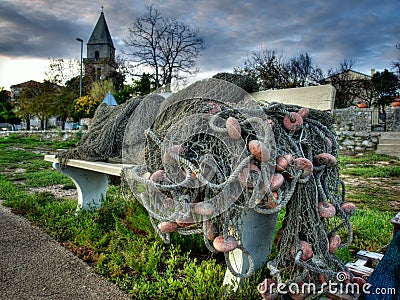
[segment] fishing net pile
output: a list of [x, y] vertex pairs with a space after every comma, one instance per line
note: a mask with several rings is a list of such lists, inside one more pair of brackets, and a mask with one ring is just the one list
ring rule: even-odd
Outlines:
[[75, 149], [57, 152], [57, 156], [59, 159], [61, 168], [65, 168], [69, 159], [80, 159], [90, 161], [108, 161], [110, 160], [121, 161], [122, 153], [122, 145], [125, 129], [129, 119], [133, 112], [140, 103], [143, 97], [136, 97], [138, 98], [133, 98], [118, 106], [109, 106], [105, 103], [101, 103], [94, 113], [93, 122], [87, 133], [83, 135], [81, 140]]
[[[356, 209], [353, 204], [345, 202], [345, 187], [339, 176], [337, 161], [338, 146], [332, 126], [332, 118], [328, 113], [296, 106], [277, 103], [263, 104], [256, 103], [252, 97], [236, 85], [216, 79], [210, 79], [198, 82], [164, 100], [159, 110], [160, 96], [148, 95], [131, 116], [125, 131], [122, 153], [125, 179], [132, 192], [148, 211], [154, 228], [164, 241], [169, 242], [171, 232], [183, 234], [203, 234], [205, 244], [211, 252], [224, 252], [228, 269], [236, 276], [243, 278], [250, 276], [254, 270], [251, 266], [245, 274], [236, 272], [229, 259], [229, 252], [238, 248], [248, 254], [240, 239], [239, 224], [240, 216], [247, 210], [254, 210], [267, 218], [285, 208], [285, 217], [274, 242], [277, 248], [277, 256], [267, 264], [271, 276], [262, 283], [262, 296], [266, 299], [275, 299], [278, 295], [270, 283], [295, 283], [299, 286], [309, 282], [316, 283], [316, 290], [326, 291], [326, 281], [338, 282], [348, 280], [357, 281], [335, 255], [337, 250], [350, 244], [352, 239], [352, 229], [349, 219]], [[292, 297], [298, 299], [309, 296], [300, 290]], [[343, 273], [346, 278], [339, 278]]]

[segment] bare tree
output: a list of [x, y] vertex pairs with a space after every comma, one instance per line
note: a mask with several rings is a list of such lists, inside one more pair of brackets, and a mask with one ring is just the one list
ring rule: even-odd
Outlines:
[[125, 51], [138, 65], [151, 67], [154, 71], [154, 81], [157, 87], [168, 84], [181, 73], [191, 74], [196, 71], [195, 67], [196, 61], [201, 52], [204, 48], [204, 40], [199, 36], [199, 32], [182, 22], [175, 19], [167, 19], [161, 16], [160, 12], [152, 6], [147, 6], [147, 12], [141, 17], [137, 18], [133, 26], [129, 28], [129, 37], [125, 40], [125, 44], [128, 51]]
[[47, 77], [47, 80], [51, 82], [56, 84], [63, 85], [70, 79], [79, 75], [79, 64], [78, 60], [74, 59], [52, 58], [49, 64], [48, 69], [45, 73]]
[[288, 66], [290, 77], [290, 81], [294, 87], [303, 87], [311, 84], [315, 84], [319, 82], [323, 79], [323, 74], [322, 70], [318, 66], [313, 64], [311, 56], [307, 53], [301, 53], [299, 56], [291, 59]]
[[[395, 71], [395, 74], [396, 72], [398, 78], [400, 79], [400, 56], [397, 61], [392, 62], [392, 67]], [[396, 44], [396, 49], [400, 51], [400, 44]]]
[[345, 108], [357, 104], [357, 101], [366, 101], [370, 106], [372, 102], [373, 96], [371, 86], [371, 81], [369, 77], [365, 75], [352, 71], [354, 65], [354, 61], [345, 59], [343, 62], [339, 63], [339, 66], [334, 70], [332, 69], [328, 70], [328, 77], [325, 81], [332, 84], [336, 88], [336, 93], [335, 108]]
[[322, 74], [322, 70], [312, 63], [312, 60], [309, 54], [305, 53], [289, 60], [285, 59], [282, 55], [278, 55], [276, 51], [272, 50], [264, 49], [260, 52], [253, 52], [250, 57], [248, 57], [244, 64], [244, 67], [235, 69], [234, 73], [250, 76], [256, 80], [262, 89], [277, 89], [306, 86], [311, 82], [317, 83], [323, 78]]
[[273, 89], [282, 88], [285, 84], [286, 80], [285, 77], [286, 77], [283, 71], [284, 65], [284, 61], [282, 55], [278, 55], [276, 51], [272, 51], [264, 49], [260, 52], [252, 52], [251, 56], [247, 58], [244, 63], [244, 67], [235, 69], [234, 72], [238, 74], [245, 75], [249, 76], [255, 79], [258, 83], [261, 89], [267, 90], [268, 89]]

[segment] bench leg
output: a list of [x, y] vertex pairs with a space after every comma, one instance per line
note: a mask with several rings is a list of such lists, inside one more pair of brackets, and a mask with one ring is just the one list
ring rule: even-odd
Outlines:
[[78, 205], [77, 210], [82, 209], [95, 209], [101, 206], [102, 201], [106, 198], [106, 194], [108, 187], [108, 175], [88, 170], [68, 166], [64, 169], [60, 169], [59, 163], [53, 162], [53, 168], [61, 172], [71, 178], [76, 186], [78, 193]]
[[[277, 219], [277, 213], [269, 215], [260, 214], [252, 210], [245, 210], [243, 213], [238, 223], [240, 224], [238, 229], [240, 233], [242, 245], [247, 249], [253, 259], [255, 272], [263, 267], [267, 260], [271, 250]], [[229, 259], [232, 266], [236, 272], [243, 274], [249, 270], [249, 262], [247, 256], [239, 249], [235, 249], [229, 253]], [[232, 285], [233, 290], [236, 291], [242, 280], [234, 275], [227, 269], [225, 275], [223, 284], [228, 285]]]

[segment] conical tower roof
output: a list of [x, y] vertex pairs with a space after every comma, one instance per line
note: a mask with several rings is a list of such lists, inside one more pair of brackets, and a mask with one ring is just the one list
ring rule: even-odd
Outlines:
[[94, 29], [87, 44], [109, 44], [111, 47], [115, 49], [105, 18], [103, 12], [101, 12], [100, 16]]
[[117, 106], [118, 104], [115, 99], [112, 93], [111, 94], [110, 90], [104, 98], [102, 103], [104, 103], [108, 105], [109, 106]]

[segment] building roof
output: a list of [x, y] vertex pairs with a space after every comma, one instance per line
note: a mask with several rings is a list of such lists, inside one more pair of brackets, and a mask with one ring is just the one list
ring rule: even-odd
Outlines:
[[341, 76], [344, 74], [348, 74], [350, 75], [352, 79], [357, 80], [357, 79], [360, 80], [360, 79], [369, 80], [373, 77], [372, 76], [356, 71], [349, 69], [351, 70], [347, 70], [341, 73], [338, 73], [330, 76], [325, 79], [326, 80], [328, 80], [334, 77]]
[[31, 85], [38, 84], [39, 82], [32, 80], [30, 80], [25, 82], [17, 84], [11, 86], [10, 88], [13, 89], [23, 88], [29, 85]]
[[115, 49], [105, 18], [103, 12], [101, 12], [100, 16], [94, 29], [87, 44], [108, 44], [113, 48]]

